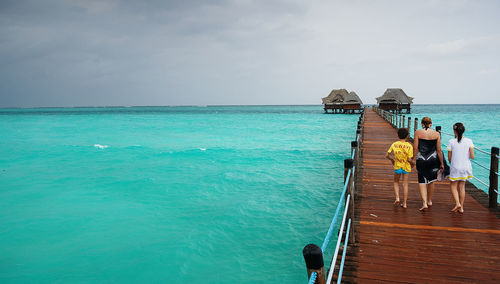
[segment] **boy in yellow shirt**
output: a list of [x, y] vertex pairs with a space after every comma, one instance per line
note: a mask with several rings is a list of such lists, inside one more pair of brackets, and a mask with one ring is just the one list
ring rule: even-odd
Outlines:
[[[393, 143], [387, 152], [385, 157], [390, 160], [394, 166], [394, 187], [396, 198], [394, 205], [400, 205], [399, 191], [399, 184], [400, 176], [403, 175], [403, 202], [401, 205], [403, 208], [407, 208], [408, 182], [408, 177], [412, 167], [414, 166], [413, 157], [413, 145], [406, 141], [409, 134], [407, 128], [398, 128], [398, 134], [399, 140]], [[389, 155], [393, 151], [393, 156]]]

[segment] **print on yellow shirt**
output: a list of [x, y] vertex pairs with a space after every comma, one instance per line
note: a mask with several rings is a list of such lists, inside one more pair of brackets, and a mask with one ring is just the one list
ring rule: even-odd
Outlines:
[[394, 165], [394, 169], [396, 170], [401, 168], [405, 171], [407, 172], [411, 172], [411, 166], [409, 162], [408, 163], [408, 158], [412, 158], [413, 156], [413, 147], [410, 143], [406, 142], [396, 141], [391, 146], [388, 151], [390, 154], [393, 150], [394, 152], [395, 160]]

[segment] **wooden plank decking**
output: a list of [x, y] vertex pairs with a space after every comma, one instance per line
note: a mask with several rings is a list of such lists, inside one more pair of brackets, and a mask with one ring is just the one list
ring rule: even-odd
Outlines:
[[[364, 125], [363, 168], [358, 180], [361, 185], [355, 204], [356, 227], [356, 244], [349, 247], [342, 282], [364, 283], [369, 282], [440, 283], [500, 283], [500, 221], [498, 211], [490, 211], [487, 207], [487, 196], [469, 184], [465, 201], [464, 214], [449, 212], [454, 205], [448, 182], [437, 183], [432, 207], [425, 212], [420, 212], [421, 200], [418, 189], [416, 169], [410, 175], [408, 209], [393, 206], [394, 197], [392, 181], [393, 171], [391, 163], [384, 158], [384, 153], [397, 138], [396, 130], [386, 122], [371, 109], [367, 109]], [[402, 199], [402, 188], [400, 194]]]

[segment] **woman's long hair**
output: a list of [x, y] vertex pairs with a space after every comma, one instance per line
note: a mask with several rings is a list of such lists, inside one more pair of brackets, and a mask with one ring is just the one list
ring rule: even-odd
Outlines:
[[430, 126], [432, 123], [432, 121], [430, 117], [426, 117], [422, 118], [421, 122], [424, 126], [424, 129], [427, 130]]
[[453, 130], [456, 131], [457, 137], [457, 141], [460, 142], [463, 137], [463, 133], [465, 132], [465, 127], [462, 123], [458, 122], [453, 125]]

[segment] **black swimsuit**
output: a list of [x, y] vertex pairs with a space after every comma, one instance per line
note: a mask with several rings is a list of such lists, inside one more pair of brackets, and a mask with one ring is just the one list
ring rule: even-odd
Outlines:
[[433, 140], [419, 139], [418, 152], [416, 158], [416, 166], [418, 173], [418, 182], [421, 183], [428, 184], [433, 182], [437, 180], [438, 172], [440, 168], [440, 161], [438, 155], [436, 146], [437, 144], [437, 139]]

